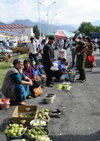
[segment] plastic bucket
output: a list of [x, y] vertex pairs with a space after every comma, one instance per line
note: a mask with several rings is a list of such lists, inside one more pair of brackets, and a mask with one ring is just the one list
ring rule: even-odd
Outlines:
[[69, 80], [72, 82], [76, 81], [75, 80], [75, 78], [76, 74], [73, 74], [69, 73]]
[[7, 102], [0, 102], [1, 109], [6, 109], [6, 110], [10, 108], [10, 104], [7, 100]]

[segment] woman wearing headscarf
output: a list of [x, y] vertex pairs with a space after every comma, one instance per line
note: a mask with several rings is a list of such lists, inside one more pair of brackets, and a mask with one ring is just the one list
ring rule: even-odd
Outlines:
[[90, 68], [92, 72], [92, 68], [95, 67], [96, 67], [96, 65], [95, 61], [90, 62], [89, 60], [89, 56], [94, 56], [94, 45], [89, 37], [86, 37], [86, 42], [88, 49], [87, 47], [86, 56], [86, 61], [85, 66], [86, 68]]
[[5, 96], [6, 97], [10, 98], [10, 101], [14, 103], [15, 102], [17, 102], [22, 105], [26, 105], [27, 104], [23, 101], [27, 98], [32, 98], [31, 95], [29, 88], [29, 86], [32, 86], [33, 84], [31, 80], [32, 79], [30, 79], [24, 74], [22, 70], [23, 66], [23, 63], [20, 58], [18, 58], [14, 60], [13, 63], [13, 67], [9, 70], [8, 71], [5, 77], [2, 88], [2, 92]]

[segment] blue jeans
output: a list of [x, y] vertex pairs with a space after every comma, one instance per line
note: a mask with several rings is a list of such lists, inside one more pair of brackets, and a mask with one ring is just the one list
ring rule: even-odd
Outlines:
[[38, 58], [36, 54], [31, 54], [30, 52], [29, 57], [31, 64], [32, 67], [33, 65], [33, 57], [35, 62], [35, 63], [39, 64], [39, 62]]

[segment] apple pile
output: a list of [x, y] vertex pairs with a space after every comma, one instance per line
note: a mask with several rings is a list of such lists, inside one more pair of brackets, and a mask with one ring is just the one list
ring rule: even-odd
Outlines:
[[41, 119], [45, 119], [49, 120], [50, 117], [48, 116], [49, 114], [49, 109], [45, 109], [43, 108], [39, 110], [38, 113], [38, 118]]
[[35, 115], [35, 113], [22, 113], [24, 114], [20, 114], [19, 117], [22, 118], [28, 118], [36, 116]]
[[25, 131], [23, 125], [21, 124], [9, 124], [9, 127], [8, 125], [4, 132], [7, 136], [12, 137], [17, 137], [23, 135]]

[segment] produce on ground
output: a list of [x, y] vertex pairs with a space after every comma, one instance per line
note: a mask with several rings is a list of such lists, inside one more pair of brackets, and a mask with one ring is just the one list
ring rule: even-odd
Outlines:
[[45, 119], [49, 120], [50, 117], [48, 116], [49, 114], [49, 109], [45, 109], [43, 108], [39, 110], [38, 113], [38, 118], [41, 119]]
[[11, 137], [15, 137], [20, 136], [25, 132], [24, 128], [22, 124], [9, 124], [9, 127], [8, 125], [4, 132], [7, 136]]
[[71, 86], [68, 84], [58, 84], [57, 86], [57, 90], [70, 90]]
[[22, 118], [27, 118], [34, 117], [35, 116], [35, 112], [31, 112], [33, 113], [23, 113], [19, 114], [19, 117]]
[[34, 127], [33, 129], [29, 129], [28, 128], [27, 133], [30, 138], [34, 138], [37, 139], [38, 137], [47, 136], [48, 134], [48, 133], [44, 128], [40, 127]]
[[57, 86], [57, 90], [62, 90], [63, 86], [63, 84], [58, 84]]
[[33, 126], [46, 126], [47, 124], [48, 123], [44, 120], [36, 119], [32, 121], [29, 123]]
[[47, 137], [43, 136], [45, 137], [39, 137], [35, 140], [38, 141], [53, 141], [49, 139], [51, 138]]

